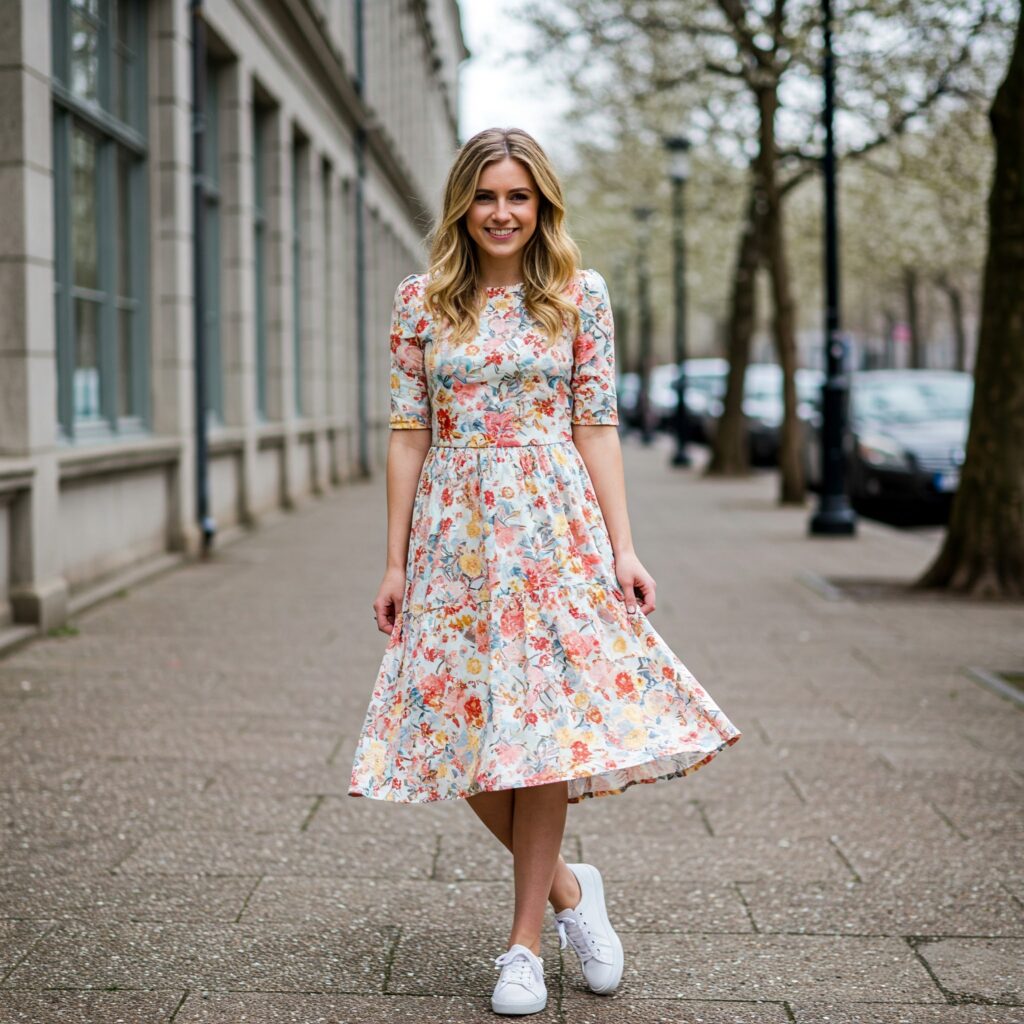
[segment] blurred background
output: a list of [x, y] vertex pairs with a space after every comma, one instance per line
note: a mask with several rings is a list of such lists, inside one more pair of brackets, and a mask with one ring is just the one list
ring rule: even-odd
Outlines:
[[[423, 239], [439, 209], [443, 177], [460, 142], [487, 125], [518, 125], [536, 134], [563, 172], [572, 234], [612, 287], [622, 433], [647, 446], [667, 434], [675, 463], [722, 476], [778, 472], [780, 502], [800, 505], [823, 487], [826, 282], [822, 114], [825, 4], [601, 0], [57, 0], [53, 3], [5, 2], [2, 330], [4, 338], [0, 435], [0, 625], [12, 631], [55, 627], [126, 574], [134, 578], [314, 495], [381, 471], [387, 447], [388, 317], [395, 283], [424, 265]], [[906, 525], [947, 523], [968, 455], [995, 154], [990, 108], [1008, 68], [1020, 6], [1010, 0], [896, 3], [839, 3], [832, 15], [839, 228], [833, 247], [840, 272], [833, 381], [843, 417], [843, 488], [855, 511]], [[1017, 429], [1005, 401], [985, 395], [1004, 434]]]

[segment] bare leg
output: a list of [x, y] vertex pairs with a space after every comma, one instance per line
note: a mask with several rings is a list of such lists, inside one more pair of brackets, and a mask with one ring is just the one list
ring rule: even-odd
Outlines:
[[[511, 789], [477, 794], [467, 799], [471, 808], [492, 833], [509, 851], [513, 853], [513, 812], [514, 794], [520, 791]], [[578, 882], [560, 854], [557, 859], [554, 879], [549, 893], [548, 899], [556, 913], [577, 905], [582, 897]]]

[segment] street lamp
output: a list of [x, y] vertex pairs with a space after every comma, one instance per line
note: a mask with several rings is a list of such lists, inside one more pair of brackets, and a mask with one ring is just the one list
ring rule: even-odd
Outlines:
[[648, 254], [650, 237], [649, 223], [654, 211], [651, 207], [639, 206], [632, 211], [637, 225], [637, 292], [638, 314], [638, 355], [640, 366], [640, 383], [638, 397], [638, 408], [642, 442], [648, 446], [653, 440], [650, 408], [649, 385], [653, 327], [649, 288]]
[[690, 172], [689, 151], [692, 143], [685, 136], [668, 136], [662, 139], [669, 158], [669, 173], [672, 189], [673, 244], [674, 266], [674, 348], [678, 374], [676, 379], [677, 403], [674, 421], [676, 448], [671, 461], [674, 466], [690, 466], [691, 462], [686, 448], [689, 434], [688, 413], [685, 401], [686, 376], [685, 363], [687, 354], [684, 211], [684, 187]]
[[847, 498], [844, 444], [849, 389], [846, 344], [840, 329], [840, 311], [838, 253], [838, 227], [834, 138], [834, 62], [831, 25], [831, 0], [822, 0], [824, 39], [824, 102], [825, 152], [823, 164], [825, 200], [826, 337], [825, 344], [826, 379], [823, 388], [823, 418], [821, 428], [822, 481], [818, 507], [809, 524], [810, 534], [848, 536], [855, 532], [856, 516]]

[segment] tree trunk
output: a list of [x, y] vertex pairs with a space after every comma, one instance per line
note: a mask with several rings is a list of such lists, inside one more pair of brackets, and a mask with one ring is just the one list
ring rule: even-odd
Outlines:
[[924, 369], [924, 364], [922, 340], [920, 334], [920, 324], [918, 294], [918, 274], [915, 268], [907, 266], [903, 270], [903, 278], [906, 307], [906, 313], [910, 339], [910, 355], [909, 359], [910, 367], [914, 369]]
[[954, 368], [959, 371], [966, 371], [966, 350], [967, 346], [966, 329], [964, 321], [962, 291], [947, 275], [942, 275], [937, 282], [941, 290], [946, 294], [950, 304], [950, 316], [955, 338]]
[[713, 440], [711, 459], [705, 471], [707, 475], [738, 476], [749, 473], [749, 457], [746, 426], [742, 408], [744, 385], [756, 315], [756, 274], [760, 257], [759, 251], [758, 204], [755, 190], [752, 183], [744, 227], [740, 238], [733, 281], [727, 348], [729, 368], [723, 411], [719, 419]]
[[801, 453], [795, 382], [796, 358], [796, 314], [784, 230], [783, 204], [777, 181], [777, 162], [774, 120], [778, 104], [777, 80], [758, 89], [757, 95], [759, 111], [759, 151], [755, 164], [759, 186], [765, 200], [763, 223], [763, 254], [770, 273], [773, 301], [773, 334], [783, 378], [784, 410], [778, 457], [780, 490], [779, 501], [783, 504], [803, 504], [805, 499], [805, 483]]
[[965, 463], [942, 550], [916, 585], [950, 589], [982, 597], [1019, 597], [1024, 595], [1024, 347], [1024, 185], [1024, 9], [1018, 20], [1016, 43], [1005, 80], [1000, 87], [989, 114], [995, 139], [996, 165], [989, 201], [989, 245], [984, 274], [981, 321], [975, 367], [975, 394]]

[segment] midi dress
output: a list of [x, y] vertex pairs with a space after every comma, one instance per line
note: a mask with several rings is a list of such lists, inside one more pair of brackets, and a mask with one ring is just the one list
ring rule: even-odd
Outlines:
[[478, 793], [567, 781], [570, 804], [694, 772], [742, 736], [639, 609], [627, 614], [608, 533], [588, 469], [573, 441], [572, 425], [617, 424], [613, 317], [606, 282], [595, 269], [578, 270], [567, 291], [580, 310], [581, 328], [550, 345], [539, 322], [528, 314], [521, 284], [488, 288], [475, 337], [454, 344], [424, 306], [425, 274], [409, 274], [396, 288], [390, 335], [390, 426], [392, 430], [430, 428], [431, 437], [413, 499], [404, 596], [386, 646], [357, 743], [348, 795], [415, 803], [468, 797]]

